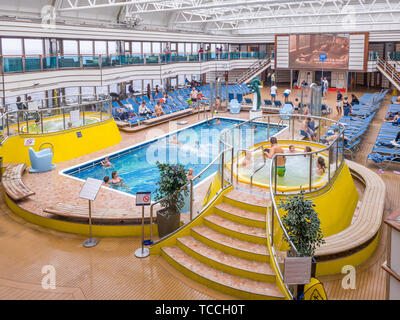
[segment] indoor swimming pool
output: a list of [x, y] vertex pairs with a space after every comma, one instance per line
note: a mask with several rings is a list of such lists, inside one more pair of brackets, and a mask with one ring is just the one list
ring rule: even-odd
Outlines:
[[[62, 174], [83, 180], [93, 178], [101, 180], [106, 176], [111, 177], [112, 171], [117, 171], [119, 176], [124, 180], [123, 186], [111, 187], [133, 195], [139, 191], [150, 191], [154, 194], [159, 176], [159, 172], [156, 165], [156, 161], [183, 164], [187, 170], [193, 168], [193, 176], [197, 175], [211, 163], [219, 153], [218, 143], [221, 132], [245, 121], [226, 118], [214, 118], [160, 137], [156, 139], [125, 149], [113, 154], [108, 155], [112, 166], [105, 169], [100, 163], [105, 157], [99, 158], [75, 167], [64, 170]], [[248, 130], [242, 130], [240, 139], [236, 140], [235, 147], [239, 148], [238, 141], [240, 140], [241, 149], [268, 140], [268, 129], [266, 123], [257, 123], [257, 130], [253, 132], [249, 124], [245, 124]], [[199, 180], [194, 183], [198, 183], [209, 177], [217, 171], [219, 164], [214, 164], [204, 172]], [[277, 125], [270, 124], [269, 129], [269, 136], [275, 135], [280, 131]], [[281, 126], [281, 130], [285, 128]]]

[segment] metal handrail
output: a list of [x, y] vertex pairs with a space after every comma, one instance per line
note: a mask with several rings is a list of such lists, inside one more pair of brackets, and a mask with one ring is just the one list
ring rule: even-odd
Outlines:
[[260, 65], [258, 60], [257, 62], [256, 62], [248, 68], [248, 71], [239, 77], [237, 83], [241, 83], [242, 82], [247, 78], [256, 72], [260, 69], [261, 69], [270, 62], [271, 62], [271, 57], [266, 57], [266, 59], [265, 57]]
[[[271, 159], [273, 164], [275, 161], [275, 166], [271, 165], [270, 170], [270, 189], [272, 208], [272, 225], [274, 218], [274, 213], [276, 216], [283, 233], [290, 245], [295, 254], [298, 255], [298, 251], [296, 247], [293, 243], [281, 219], [275, 197], [273, 185], [273, 168], [275, 168], [275, 175], [276, 177], [277, 168], [276, 164], [278, 156], [299, 156], [299, 154], [274, 154]], [[335, 143], [337, 152], [338, 150], [338, 140], [343, 138], [345, 129], [343, 125], [336, 121], [331, 120], [332, 122], [336, 122], [340, 129], [338, 135], [327, 147], [317, 151], [307, 152], [302, 153], [301, 156], [305, 156], [309, 155], [311, 160], [313, 155], [316, 155], [331, 150], [332, 146], [335, 147]], [[276, 255], [274, 253], [273, 258], [277, 264], [277, 268], [279, 273], [280, 278], [283, 279], [282, 271], [280, 270]], [[268, 235], [270, 237], [271, 245], [275, 252], [274, 246], [273, 233], [273, 227], [271, 227], [272, 233], [270, 231]], [[329, 168], [328, 175], [329, 173], [328, 184], [331, 180], [330, 173], [330, 161], [327, 168]], [[336, 165], [336, 172], [340, 166]], [[277, 185], [277, 182], [275, 178], [275, 185]], [[343, 157], [341, 161], [341, 165], [343, 162]], [[311, 171], [310, 173], [310, 181], [311, 179]], [[336, 157], [336, 162], [337, 160], [338, 154]], [[310, 183], [310, 189], [311, 187], [311, 181]], [[292, 115], [295, 116], [300, 116], [298, 115]]]
[[[64, 102], [72, 98], [77, 98], [78, 103], [82, 104], [83, 100], [87, 97], [92, 98], [94, 97], [94, 100], [84, 101], [90, 104], [90, 102], [96, 101], [100, 102], [101, 101], [106, 101], [112, 98], [108, 95], [98, 94], [78, 94], [76, 95], [68, 95], [66, 96], [60, 95], [47, 98], [27, 101], [21, 101], [20, 103], [24, 104], [28, 103], [37, 102], [38, 106], [41, 105], [43, 106], [45, 103], [45, 101], [59, 100]], [[9, 103], [4, 105], [3, 110], [4, 108], [7, 112], [9, 106], [15, 105], [18, 103], [16, 102], [12, 103]], [[45, 110], [45, 108], [41, 108], [39, 107], [39, 109], [41, 110]], [[49, 109], [53, 109], [51, 108], [46, 108]]]
[[391, 65], [385, 60], [378, 55], [377, 58], [377, 65], [382, 67], [389, 75], [391, 75], [394, 80], [400, 85], [400, 73]]
[[[187, 179], [190, 181], [183, 186], [182, 186], [178, 192], [182, 192], [184, 190], [190, 185], [190, 221], [194, 220], [193, 219], [193, 189], [195, 180], [200, 179], [203, 174], [217, 161], [221, 158], [224, 153], [230, 150], [230, 148], [227, 148], [222, 151], [215, 157], [213, 161], [206, 166], [201, 172], [196, 175], [191, 179]], [[153, 218], [154, 206], [161, 203], [161, 202], [166, 201], [166, 197], [163, 198], [153, 203], [150, 205], [150, 233], [151, 241], [153, 241]], [[221, 176], [221, 189], [223, 189], [230, 186], [232, 184], [227, 184], [226, 187], [223, 177], [223, 173]], [[223, 162], [222, 162], [222, 166], [221, 167], [223, 171], [225, 163]]]
[[[112, 113], [110, 108], [111, 104], [111, 97], [105, 98], [107, 99], [87, 101], [76, 104], [50, 108], [38, 108], [38, 110], [23, 110], [7, 111], [0, 115], [0, 122], [2, 125], [2, 131], [4, 136], [10, 136], [10, 127], [15, 126], [17, 127], [16, 134], [25, 134], [25, 132], [21, 132], [20, 128], [27, 127], [27, 134], [32, 134], [32, 132], [29, 132], [29, 124], [33, 119], [27, 118], [31, 115], [40, 115], [40, 120], [41, 132], [33, 132], [36, 134], [40, 134], [45, 133], [43, 130], [43, 120], [44, 112], [48, 112], [53, 113], [59, 112], [63, 117], [64, 126], [62, 130], [51, 131], [51, 133], [59, 132], [71, 129], [66, 127], [65, 118], [66, 112], [65, 114], [65, 109], [76, 108], [83, 112], [83, 120], [85, 115], [85, 107], [87, 106], [100, 104], [100, 110], [97, 112], [100, 113], [100, 123], [110, 118], [103, 118], [103, 113], [112, 117]], [[105, 105], [109, 107], [105, 110], [103, 109]], [[84, 123], [80, 128], [86, 126]], [[11, 119], [16, 116], [13, 122]], [[26, 118], [24, 121], [24, 117]]]
[[[284, 238], [285, 236], [295, 255], [298, 255], [298, 251], [284, 226], [280, 216], [275, 198], [275, 190], [273, 182], [273, 165], [271, 165], [270, 172], [270, 182], [269, 180], [271, 199], [271, 222], [268, 211], [267, 213], [269, 222], [267, 232], [268, 239], [271, 245], [272, 257], [278, 273], [277, 275], [280, 279], [280, 281], [286, 288], [289, 294], [293, 299], [293, 296], [289, 289], [283, 282], [283, 276], [281, 268], [280, 269], [273, 238], [274, 240], [274, 215], [276, 215], [279, 225], [283, 232]], [[337, 121], [317, 116], [291, 114], [285, 116], [288, 116], [292, 118], [297, 117], [301, 119], [312, 118], [310, 119], [318, 120], [320, 124], [323, 121], [329, 121], [336, 125], [339, 129], [338, 136], [327, 146], [321, 144], [321, 149], [317, 151], [301, 153], [302, 156], [309, 156], [311, 161], [313, 155], [323, 153], [332, 149], [332, 148], [336, 148], [337, 155], [336, 158], [338, 158], [339, 150], [338, 141], [344, 137], [345, 126]], [[258, 117], [244, 122], [224, 131], [220, 138], [220, 143], [228, 144], [226, 137], [227, 134], [238, 128], [240, 129], [246, 124], [254, 122], [268, 117], [268, 124], [270, 124], [270, 117], [281, 117], [278, 113], [277, 115], [271, 115]], [[272, 158], [272, 163], [276, 162], [278, 156], [300, 156], [299, 154], [275, 154]], [[329, 184], [331, 180], [330, 163], [329, 159], [328, 172], [329, 178], [327, 183]], [[238, 169], [239, 153], [244, 151], [243, 149], [239, 149], [237, 159], [236, 158]], [[336, 173], [343, 162], [343, 157], [339, 166], [336, 162]], [[312, 182], [312, 172], [310, 172], [309, 178]], [[265, 145], [259, 145], [257, 150], [263, 147]], [[293, 121], [288, 123], [290, 128], [291, 122], [293, 127]], [[310, 171], [311, 169], [312, 161], [310, 163]], [[225, 141], [221, 140], [225, 137]], [[292, 129], [294, 133], [294, 126]], [[253, 150], [246, 150], [251, 152]], [[239, 137], [241, 134], [239, 131]], [[311, 181], [310, 183], [310, 189], [311, 187]], [[264, 163], [263, 168], [266, 163]]]

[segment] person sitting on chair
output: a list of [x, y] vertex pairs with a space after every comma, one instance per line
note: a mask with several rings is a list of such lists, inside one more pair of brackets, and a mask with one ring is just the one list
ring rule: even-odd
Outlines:
[[158, 101], [156, 106], [155, 107], [155, 113], [157, 117], [164, 115], [165, 115], [165, 111], [163, 111], [161, 104], [161, 103], [162, 102]]
[[145, 116], [145, 117], [152, 114], [152, 112], [147, 108], [146, 103], [144, 100], [139, 107], [139, 115], [141, 116]]
[[312, 141], [314, 141], [315, 134], [314, 130], [311, 129], [309, 125], [310, 121], [311, 123], [311, 118], [307, 118], [302, 122], [301, 131], [300, 129], [300, 134], [306, 138], [307, 138]]

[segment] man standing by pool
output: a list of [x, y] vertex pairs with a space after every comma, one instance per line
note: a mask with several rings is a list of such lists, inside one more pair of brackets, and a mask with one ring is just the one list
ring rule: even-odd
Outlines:
[[[271, 148], [267, 151], [264, 150], [264, 155], [270, 159], [272, 159], [275, 154], [284, 154], [284, 151], [280, 145], [279, 145], [276, 137], [272, 137], [270, 138]], [[286, 166], [286, 157], [284, 156], [277, 156], [277, 172], [278, 176], [282, 177], [285, 175], [286, 169], [285, 164]]]

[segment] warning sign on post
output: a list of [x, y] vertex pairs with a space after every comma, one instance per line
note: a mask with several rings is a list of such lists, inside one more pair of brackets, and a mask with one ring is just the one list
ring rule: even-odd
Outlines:
[[151, 192], [137, 192], [136, 195], [136, 206], [149, 206], [151, 203]]

